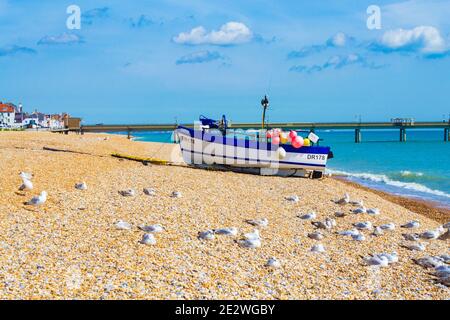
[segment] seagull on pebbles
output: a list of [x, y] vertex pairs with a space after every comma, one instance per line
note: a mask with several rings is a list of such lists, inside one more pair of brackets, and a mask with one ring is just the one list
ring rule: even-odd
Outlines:
[[425, 257], [417, 259], [413, 259], [414, 262], [419, 265], [425, 268], [435, 268], [442, 265], [445, 265], [445, 260], [443, 259], [439, 256], [425, 256]]
[[346, 194], [340, 199], [335, 201], [336, 204], [344, 205], [349, 203], [350, 201], [350, 197], [348, 193], [344, 193]]
[[395, 230], [396, 227], [394, 223], [390, 223], [382, 225], [379, 227], [384, 230], [392, 231]]
[[355, 214], [362, 214], [367, 212], [367, 211], [366, 207], [362, 206], [360, 207], [359, 207], [353, 210], [352, 212]]
[[178, 191], [174, 191], [173, 193], [172, 191], [171, 197], [174, 198], [180, 198], [182, 197], [182, 193]]
[[360, 230], [371, 230], [372, 228], [372, 223], [369, 221], [365, 221], [367, 222], [362, 222], [354, 223], [353, 226]]
[[316, 218], [316, 214], [315, 212], [312, 212], [305, 214], [301, 216], [299, 216], [300, 219], [307, 220], [311, 220]]
[[244, 238], [247, 240], [258, 240], [262, 239], [260, 237], [259, 230], [255, 229], [252, 233], [248, 233], [244, 234]]
[[425, 244], [418, 242], [413, 242], [415, 243], [411, 243], [402, 245], [404, 247], [412, 251], [424, 251], [426, 248]]
[[419, 235], [415, 233], [409, 234], [404, 233], [404, 234], [401, 235], [403, 236], [405, 240], [412, 241], [418, 241], [420, 239]]
[[43, 204], [45, 203], [47, 199], [47, 195], [48, 195], [46, 191], [42, 191], [39, 196], [35, 196], [30, 200], [27, 202], [25, 203], [28, 205], [38, 206]]
[[144, 194], [150, 196], [154, 196], [156, 195], [156, 191], [152, 188], [144, 188], [143, 190]]
[[116, 229], [121, 230], [129, 230], [131, 229], [131, 225], [128, 223], [124, 221], [121, 220], [119, 221], [115, 224]]
[[21, 185], [19, 188], [20, 191], [28, 190], [32, 190], [33, 188], [33, 183], [31, 182], [32, 176], [30, 173], [20, 172], [19, 176], [22, 180], [22, 184]]
[[219, 235], [232, 236], [236, 236], [238, 233], [238, 229], [233, 227], [231, 228], [225, 228], [217, 229], [213, 230], [215, 234]]
[[380, 236], [384, 234], [384, 233], [383, 229], [377, 226], [378, 227], [375, 227], [373, 232], [372, 235], [376, 236]]
[[138, 227], [141, 230], [148, 233], [156, 233], [163, 232], [164, 230], [164, 229], [161, 225], [157, 224], [158, 225], [147, 225], [149, 226], [142, 225]]
[[367, 210], [367, 214], [372, 215], [379, 215], [380, 213], [380, 209], [376, 208], [371, 208]]
[[358, 200], [360, 201], [352, 201], [349, 203], [355, 206], [363, 207], [364, 205], [364, 204], [363, 200]]
[[77, 183], [75, 184], [75, 188], [79, 190], [87, 190], [87, 184], [84, 182], [80, 182], [82, 183]]
[[298, 203], [300, 199], [299, 198], [297, 195], [295, 195], [291, 196], [285, 197], [285, 200], [290, 201], [288, 202]]
[[410, 221], [400, 226], [403, 228], [418, 228], [420, 225], [419, 221], [415, 220], [411, 221]]
[[396, 252], [391, 253], [391, 254], [387, 253], [375, 254], [369, 257], [365, 257], [364, 260], [367, 265], [371, 266], [375, 266], [386, 267], [390, 264], [398, 262], [398, 255]]
[[321, 244], [317, 244], [313, 246], [310, 251], [313, 252], [318, 253], [322, 253], [326, 251], [323, 245]]
[[245, 248], [249, 248], [252, 249], [261, 247], [261, 240], [259, 239], [242, 239], [238, 241], [237, 241], [240, 246]]
[[346, 213], [342, 212], [335, 212], [335, 216], [339, 218], [342, 218], [346, 216]]
[[331, 229], [336, 226], [336, 222], [335, 220], [330, 218], [326, 218], [324, 222], [320, 221], [311, 222], [314, 226], [320, 229], [327, 229], [327, 230]]
[[198, 238], [202, 240], [213, 240], [215, 237], [214, 231], [210, 230], [206, 230], [208, 231], [199, 232], [198, 234]]
[[261, 218], [263, 219], [250, 220], [246, 220], [247, 223], [254, 226], [265, 227], [267, 227], [269, 223], [267, 218]]
[[315, 240], [321, 240], [325, 237], [324, 236], [322, 233], [318, 232], [312, 232], [314, 233], [310, 233], [309, 232], [308, 237]]
[[277, 259], [273, 257], [269, 259], [265, 265], [266, 267], [275, 268], [280, 268], [281, 266], [281, 265], [278, 259]]
[[140, 242], [141, 244], [150, 245], [154, 245], [156, 244], [156, 240], [153, 234], [147, 233], [145, 234], [144, 234]]
[[357, 235], [361, 233], [358, 230], [354, 229], [350, 230], [340, 231], [338, 233], [339, 235], [348, 236], [352, 236], [352, 237]]
[[360, 233], [361, 234], [353, 235], [352, 234], [352, 239], [356, 241], [365, 241], [365, 239], [366, 239], [364, 235]]
[[119, 195], [120, 194], [125, 197], [134, 197], [136, 194], [135, 190], [131, 189], [126, 189], [128, 190], [123, 190], [119, 191]]

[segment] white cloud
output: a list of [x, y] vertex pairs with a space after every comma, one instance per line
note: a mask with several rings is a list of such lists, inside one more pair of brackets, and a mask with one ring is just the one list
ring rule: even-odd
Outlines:
[[403, 29], [391, 30], [384, 33], [379, 44], [387, 50], [400, 51], [417, 51], [424, 54], [437, 54], [445, 52], [448, 48], [446, 42], [439, 32], [439, 30], [431, 26], [419, 26], [412, 29]]
[[204, 27], [200, 26], [195, 28], [188, 32], [183, 32], [173, 38], [174, 42], [181, 44], [198, 45], [202, 44], [223, 45], [234, 45], [248, 42], [252, 39], [253, 35], [252, 31], [244, 24], [239, 22], [229, 22], [221, 26], [219, 30], [214, 30], [208, 33]]
[[346, 45], [348, 38], [346, 34], [342, 32], [337, 32], [333, 37], [328, 40], [328, 44], [335, 47], [343, 47]]

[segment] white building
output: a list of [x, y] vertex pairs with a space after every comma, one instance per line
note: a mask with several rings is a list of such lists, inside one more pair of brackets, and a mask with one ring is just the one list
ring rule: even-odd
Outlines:
[[6, 104], [2, 104], [0, 101], [0, 127], [13, 127], [15, 124], [15, 111], [14, 107]]

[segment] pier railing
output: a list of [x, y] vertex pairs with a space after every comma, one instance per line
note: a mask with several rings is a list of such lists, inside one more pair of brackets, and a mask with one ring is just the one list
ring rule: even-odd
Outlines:
[[[450, 129], [450, 121], [417, 121], [402, 123], [392, 121], [390, 122], [326, 122], [322, 123], [316, 122], [299, 122], [271, 123], [270, 127], [275, 128], [279, 128], [287, 130], [291, 129], [306, 130], [314, 131], [323, 129], [328, 130], [353, 129], [355, 132], [355, 142], [358, 143], [362, 141], [361, 129], [398, 129], [400, 133], [399, 140], [403, 142], [406, 141], [406, 129], [443, 129], [444, 133], [444, 141], [449, 141]], [[126, 132], [130, 137], [132, 132], [147, 131], [172, 131], [179, 125], [173, 124], [140, 124], [128, 125], [124, 124], [106, 125], [83, 125], [76, 129], [67, 129], [61, 131], [75, 131], [80, 133], [89, 132]], [[260, 128], [261, 123], [232, 123], [230, 128], [239, 129], [255, 129]], [[192, 128], [194, 124], [181, 124], [181, 126]]]

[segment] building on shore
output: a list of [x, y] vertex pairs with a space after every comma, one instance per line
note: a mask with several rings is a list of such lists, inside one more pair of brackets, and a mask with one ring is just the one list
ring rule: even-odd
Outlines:
[[5, 104], [1, 102], [0, 103], [0, 127], [7, 127], [9, 128], [14, 127], [15, 123], [15, 109], [13, 105], [9, 104]]

